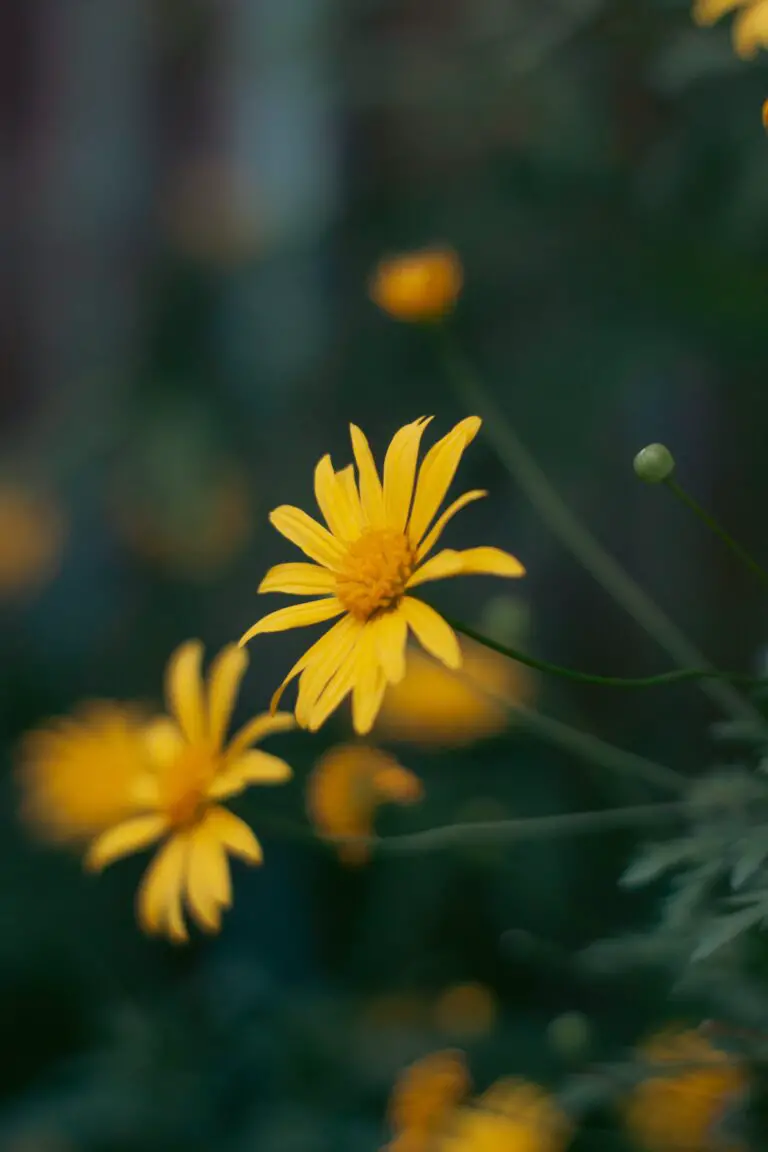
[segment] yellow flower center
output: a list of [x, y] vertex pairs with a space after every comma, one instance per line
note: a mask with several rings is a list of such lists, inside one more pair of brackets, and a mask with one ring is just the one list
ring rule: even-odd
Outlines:
[[212, 750], [202, 745], [188, 745], [165, 769], [161, 785], [161, 805], [173, 825], [177, 827], [188, 827], [197, 821], [206, 807], [208, 789], [218, 767], [216, 757]]
[[415, 567], [416, 556], [406, 536], [401, 532], [391, 529], [373, 529], [349, 545], [342, 569], [337, 576], [337, 597], [347, 612], [363, 621], [396, 605], [403, 595], [408, 581]]

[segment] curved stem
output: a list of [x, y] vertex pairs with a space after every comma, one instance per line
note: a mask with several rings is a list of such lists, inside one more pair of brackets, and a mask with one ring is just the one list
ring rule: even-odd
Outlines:
[[[672, 658], [681, 665], [707, 667], [703, 656], [678, 627], [625, 571], [569, 509], [453, 342], [447, 327], [433, 329], [439, 353], [453, 386], [463, 405], [483, 417], [485, 433], [501, 461], [552, 531], [603, 587]], [[738, 719], [759, 720], [758, 711], [727, 683], [718, 678], [706, 679], [700, 678], [703, 688], [726, 713]]]
[[768, 574], [756, 560], [737, 542], [730, 535], [694, 498], [673, 479], [669, 477], [664, 481], [664, 485], [708, 527], [745, 566], [753, 572], [764, 586], [768, 587]]

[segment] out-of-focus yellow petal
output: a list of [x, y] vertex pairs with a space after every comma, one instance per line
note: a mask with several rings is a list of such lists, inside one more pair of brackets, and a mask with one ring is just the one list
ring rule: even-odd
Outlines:
[[198, 640], [190, 640], [179, 646], [168, 661], [166, 672], [166, 697], [168, 708], [178, 722], [183, 734], [188, 741], [193, 742], [200, 740], [205, 734], [206, 722], [201, 674], [201, 665], [203, 653], [203, 644]]

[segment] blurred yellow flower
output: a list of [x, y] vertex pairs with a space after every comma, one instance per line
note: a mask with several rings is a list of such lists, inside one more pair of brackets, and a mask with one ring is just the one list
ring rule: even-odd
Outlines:
[[692, 15], [697, 24], [707, 26], [713, 24], [728, 12], [738, 10], [733, 25], [733, 42], [736, 53], [745, 60], [755, 56], [760, 48], [768, 46], [768, 0], [694, 0]]
[[22, 818], [43, 838], [55, 843], [82, 843], [129, 816], [137, 807], [134, 791], [136, 782], [146, 771], [148, 762], [139, 713], [125, 706], [108, 702], [96, 702], [85, 705], [72, 717], [54, 719], [23, 737], [20, 748], [19, 781], [22, 791]]
[[388, 1120], [393, 1133], [393, 1139], [388, 1147], [399, 1152], [422, 1152], [431, 1147], [435, 1137], [442, 1132], [448, 1118], [470, 1089], [471, 1081], [463, 1054], [457, 1050], [446, 1050], [430, 1054], [404, 1069], [393, 1088], [388, 1111]]
[[356, 481], [352, 465], [335, 473], [330, 456], [323, 457], [315, 470], [315, 494], [328, 529], [296, 507], [280, 506], [269, 517], [277, 530], [316, 562], [281, 564], [269, 570], [258, 590], [320, 597], [267, 614], [241, 637], [241, 645], [257, 635], [342, 618], [297, 661], [273, 698], [273, 709], [288, 682], [300, 675], [296, 715], [299, 724], [315, 732], [351, 692], [354, 730], [361, 735], [372, 730], [387, 684], [401, 682], [406, 672], [406, 642], [409, 627], [425, 649], [452, 669], [461, 666], [461, 651], [455, 632], [433, 608], [407, 593], [424, 582], [471, 573], [515, 577], [525, 574], [518, 559], [492, 546], [459, 551], [445, 549], [426, 560], [450, 519], [467, 504], [486, 494], [478, 490], [465, 493], [437, 516], [464, 453], [482, 425], [479, 417], [465, 418], [429, 450], [417, 471], [420, 440], [430, 418], [420, 419], [400, 429], [390, 443], [380, 480], [368, 442], [358, 427], [351, 425], [352, 444], [360, 480]]
[[768, 131], [768, 99], [763, 102], [762, 109], [762, 119], [763, 127]]
[[449, 247], [435, 247], [400, 254], [382, 259], [374, 270], [369, 283], [369, 293], [374, 303], [393, 318], [407, 322], [430, 321], [442, 318], [454, 308], [463, 285], [463, 271], [461, 261], [457, 253]]
[[494, 993], [482, 984], [471, 982], [454, 985], [446, 989], [437, 999], [434, 1009], [435, 1026], [439, 1032], [450, 1036], [466, 1038], [484, 1035], [491, 1031], [495, 1023], [497, 1015], [497, 1002]]
[[[695, 1031], [667, 1029], [649, 1039], [638, 1051], [639, 1056], [650, 1063], [662, 1065], [659, 1076], [651, 1075], [632, 1091], [625, 1108], [626, 1123], [635, 1141], [650, 1152], [707, 1152], [718, 1148], [720, 1152], [737, 1152], [741, 1144], [728, 1140], [717, 1141], [716, 1127], [728, 1105], [746, 1089], [748, 1081], [744, 1067], [730, 1055], [712, 1046], [707, 1039]], [[665, 1072], [663, 1065], [688, 1064], [702, 1066]]]
[[[361, 744], [347, 744], [333, 747], [317, 762], [307, 782], [307, 807], [310, 818], [320, 834], [326, 837], [371, 837], [376, 809], [384, 803], [412, 804], [423, 797], [423, 787], [418, 777], [381, 750]], [[371, 851], [366, 843], [337, 844], [338, 859], [348, 864], [361, 864], [368, 860]]]
[[448, 1133], [435, 1145], [443, 1152], [559, 1152], [567, 1146], [572, 1133], [572, 1124], [549, 1094], [537, 1085], [505, 1077], [496, 1083], [470, 1106], [455, 1111]]
[[57, 572], [66, 535], [65, 519], [61, 510], [52, 499], [41, 494], [9, 483], [2, 483], [0, 487], [0, 599], [9, 600], [39, 591]]
[[96, 871], [161, 839], [165, 841], [146, 871], [138, 892], [137, 911], [140, 924], [148, 934], [163, 934], [178, 942], [189, 938], [181, 904], [186, 904], [193, 919], [206, 931], [219, 931], [222, 909], [230, 906], [232, 898], [227, 850], [254, 865], [262, 862], [262, 848], [248, 825], [218, 803], [243, 791], [248, 785], [285, 783], [292, 775], [289, 765], [274, 756], [251, 747], [265, 736], [294, 726], [290, 714], [260, 715], [250, 721], [226, 744], [226, 735], [240, 684], [247, 666], [247, 654], [235, 644], [225, 647], [212, 664], [206, 687], [201, 677], [202, 645], [198, 640], [182, 644], [169, 659], [166, 674], [166, 700], [170, 716], [159, 717], [145, 727], [144, 738], [150, 765], [135, 791], [144, 812], [110, 828], [95, 840], [86, 857], [86, 867]]
[[509, 723], [508, 705], [526, 704], [533, 698], [534, 680], [524, 666], [467, 639], [461, 639], [463, 657], [460, 671], [453, 671], [418, 650], [409, 654], [406, 674], [402, 681], [387, 687], [375, 728], [377, 737], [408, 742], [418, 746], [439, 748], [460, 747], [503, 731]]

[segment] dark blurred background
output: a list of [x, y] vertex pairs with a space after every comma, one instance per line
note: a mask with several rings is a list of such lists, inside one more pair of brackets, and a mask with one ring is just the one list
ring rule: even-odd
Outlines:
[[[142, 938], [133, 920], [132, 895], [144, 861], [128, 860], [97, 880], [83, 877], [77, 859], [35, 846], [16, 820], [13, 749], [23, 731], [89, 697], [159, 700], [164, 662], [176, 643], [199, 635], [210, 652], [244, 632], [263, 608], [254, 591], [268, 565], [293, 556], [266, 520], [277, 503], [311, 505], [312, 468], [326, 450], [347, 463], [349, 420], [366, 428], [378, 457], [399, 425], [430, 411], [440, 436], [464, 414], [421, 332], [389, 321], [366, 299], [366, 277], [382, 253], [445, 241], [461, 252], [467, 275], [456, 331], [504, 412], [573, 508], [679, 625], [720, 667], [752, 668], [766, 635], [764, 596], [715, 540], [665, 493], [638, 484], [631, 456], [652, 439], [670, 444], [686, 487], [759, 557], [765, 559], [768, 147], [760, 120], [766, 65], [736, 60], [726, 27], [695, 29], [685, 0], [13, 0], [0, 17], [1, 164], [0, 335], [0, 720], [6, 770], [0, 860], [0, 1141], [3, 1152], [211, 1149], [233, 1152], [373, 1152], [387, 1139], [383, 1110], [396, 1072], [419, 1054], [449, 1044], [466, 1047], [479, 1085], [508, 1072], [558, 1085], [572, 1065], [560, 1016], [581, 1012], [596, 1056], [619, 1050], [668, 1010], [658, 983], [584, 979], [572, 958], [594, 939], [647, 923], [653, 906], [616, 888], [635, 839], [630, 833], [396, 856], [346, 870], [322, 844], [273, 831], [267, 817], [305, 826], [303, 783], [321, 751], [351, 734], [345, 712], [314, 737], [293, 733], [281, 746], [297, 773], [290, 788], [246, 797], [241, 806], [266, 844], [263, 870], [235, 869], [236, 902], [219, 938], [180, 950]], [[623, 612], [542, 523], [481, 435], [464, 459], [461, 484], [492, 492], [451, 528], [450, 544], [493, 543], [522, 557], [529, 575], [514, 588], [533, 652], [564, 664], [627, 676], [669, 668], [671, 658]], [[426, 783], [421, 805], [384, 811], [377, 827], [394, 834], [487, 815], [539, 815], [654, 799], [648, 784], [579, 759], [514, 719], [505, 733], [442, 752], [383, 742]], [[625, 695], [548, 681], [535, 687], [541, 712], [692, 774], [710, 759], [707, 726], [721, 714], [694, 685]], [[304, 633], [257, 640], [240, 710], [260, 710], [302, 647]], [[477, 624], [499, 583], [470, 578], [436, 590], [434, 602]], [[486, 991], [471, 1019], [438, 1008], [447, 989], [470, 981]]]

